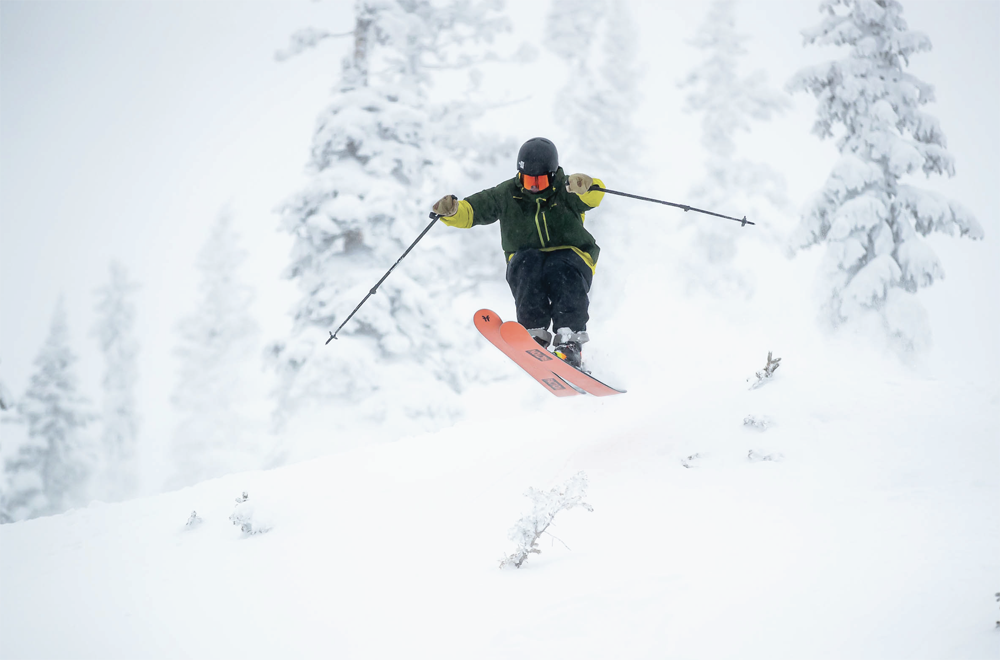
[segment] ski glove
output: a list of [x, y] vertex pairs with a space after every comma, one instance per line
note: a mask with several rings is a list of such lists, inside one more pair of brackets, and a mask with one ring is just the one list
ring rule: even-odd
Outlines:
[[567, 179], [567, 190], [572, 193], [579, 195], [582, 195], [589, 191], [593, 183], [592, 177], [581, 173], [577, 173], [575, 174], [571, 174]]
[[447, 195], [434, 204], [432, 210], [434, 213], [444, 217], [449, 217], [455, 215], [458, 210], [458, 199], [453, 195]]

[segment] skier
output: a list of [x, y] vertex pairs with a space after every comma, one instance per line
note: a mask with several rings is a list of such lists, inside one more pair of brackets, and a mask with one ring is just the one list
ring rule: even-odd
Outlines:
[[506, 277], [515, 301], [517, 320], [543, 348], [548, 349], [553, 339], [550, 324], [555, 333], [555, 355], [575, 367], [582, 368], [582, 344], [590, 340], [585, 328], [589, 319], [589, 293], [600, 249], [584, 225], [584, 214], [601, 203], [604, 192], [589, 190], [594, 183], [604, 188], [603, 182], [581, 173], [566, 176], [559, 165], [557, 148], [549, 139], [538, 137], [524, 142], [517, 155], [517, 176], [459, 201], [454, 195], [447, 195], [433, 205], [433, 210], [446, 225], [463, 228], [500, 222], [502, 247], [507, 261]]

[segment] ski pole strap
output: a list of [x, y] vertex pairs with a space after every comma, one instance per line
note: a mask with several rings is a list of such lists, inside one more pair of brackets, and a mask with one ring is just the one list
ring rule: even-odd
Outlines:
[[704, 214], [740, 222], [741, 226], [752, 225], [756, 223], [747, 220], [745, 216], [741, 219], [685, 205], [637, 195], [603, 188], [595, 184], [588, 189], [591, 191], [600, 191], [604, 193], [626, 197], [670, 206], [681, 209], [685, 211], [693, 211]]
[[329, 344], [332, 340], [337, 339], [337, 334], [364, 304], [370, 297], [376, 294], [378, 289], [391, 273], [407, 255], [413, 248], [428, 232], [436, 223], [441, 215], [431, 212], [429, 217], [433, 220], [426, 226], [420, 234], [410, 245], [382, 277], [370, 290], [364, 298], [347, 317], [336, 330], [330, 333], [330, 337], [326, 340], [325, 344]]

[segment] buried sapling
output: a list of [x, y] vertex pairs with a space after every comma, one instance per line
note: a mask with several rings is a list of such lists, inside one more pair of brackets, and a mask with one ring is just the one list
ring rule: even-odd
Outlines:
[[752, 381], [753, 377], [747, 379], [751, 384], [750, 389], [755, 389], [767, 383], [772, 377], [776, 369], [780, 366], [781, 357], [772, 359], [772, 352], [769, 350], [765, 367], [754, 374], [756, 381]]
[[532, 511], [520, 519], [508, 532], [508, 538], [517, 544], [516, 550], [510, 555], [501, 560], [500, 568], [510, 567], [519, 568], [530, 554], [541, 554], [537, 543], [540, 537], [551, 525], [556, 514], [560, 511], [580, 506], [592, 512], [593, 507], [583, 501], [587, 484], [587, 478], [584, 472], [579, 472], [562, 485], [545, 492], [530, 488], [523, 494], [532, 501]]

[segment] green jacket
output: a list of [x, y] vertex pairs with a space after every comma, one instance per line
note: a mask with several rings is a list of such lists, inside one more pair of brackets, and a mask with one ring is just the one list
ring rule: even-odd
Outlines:
[[[605, 193], [596, 191], [579, 195], [566, 191], [566, 176], [560, 166], [549, 187], [538, 193], [532, 193], [522, 188], [516, 176], [496, 186], [474, 194], [459, 202], [458, 212], [454, 216], [440, 218], [448, 225], [465, 228], [500, 221], [502, 247], [508, 261], [516, 251], [524, 249], [539, 249], [543, 251], [570, 249], [577, 253], [591, 269], [595, 270], [600, 250], [593, 237], [584, 226], [585, 213], [600, 204]], [[594, 178], [594, 183], [605, 186], [600, 180]]]

